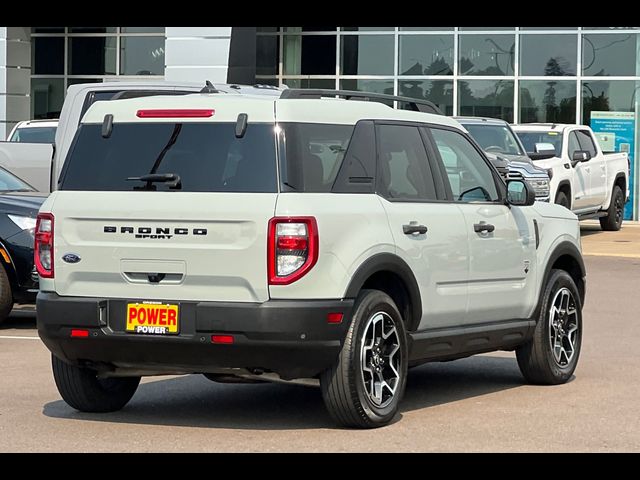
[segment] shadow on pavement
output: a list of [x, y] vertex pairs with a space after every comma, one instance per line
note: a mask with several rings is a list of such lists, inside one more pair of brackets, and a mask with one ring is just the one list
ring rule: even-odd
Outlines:
[[36, 315], [35, 308], [25, 307], [21, 306], [12, 310], [8, 318], [0, 326], [0, 331], [9, 329], [30, 330], [36, 329]]
[[[272, 430], [297, 429], [334, 428], [335, 424], [326, 411], [318, 388], [267, 383], [254, 385], [217, 384], [208, 380], [200, 374], [142, 383], [131, 402], [121, 411], [108, 414], [92, 414], [77, 412], [61, 400], [51, 402], [44, 405], [43, 414], [55, 418], [121, 423], [216, 428]], [[401, 406], [401, 412], [417, 410], [517, 387], [523, 385], [524, 381], [519, 372], [514, 358], [505, 358], [481, 356], [454, 362], [426, 365], [410, 370], [406, 394]]]

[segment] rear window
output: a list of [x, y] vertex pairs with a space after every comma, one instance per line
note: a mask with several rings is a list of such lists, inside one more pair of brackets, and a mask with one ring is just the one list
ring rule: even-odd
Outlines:
[[[235, 123], [115, 123], [110, 137], [102, 138], [102, 124], [87, 124], [81, 125], [62, 172], [60, 184], [60, 190], [128, 191], [145, 186], [143, 181], [127, 181], [127, 177], [138, 177], [153, 173], [171, 173], [179, 176], [181, 181], [180, 191], [203, 192], [277, 192], [277, 183], [274, 124], [249, 124], [244, 137], [235, 138]], [[169, 190], [169, 186], [164, 183], [153, 183], [157, 191]]]
[[282, 179], [284, 190], [290, 189], [294, 191], [305, 192], [329, 192], [332, 188], [348, 147], [354, 129], [353, 125], [322, 124], [314, 123], [283, 123], [279, 125], [283, 131], [282, 140], [285, 146], [281, 150]]

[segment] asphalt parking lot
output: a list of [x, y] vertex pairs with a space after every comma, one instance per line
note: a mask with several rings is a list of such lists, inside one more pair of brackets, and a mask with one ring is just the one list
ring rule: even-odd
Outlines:
[[60, 399], [51, 375], [49, 353], [37, 337], [32, 307], [15, 309], [9, 322], [0, 328], [0, 452], [51, 451], [75, 452], [98, 451], [131, 452], [225, 451], [385, 452], [459, 451], [560, 452], [640, 451], [640, 416], [638, 410], [640, 383], [640, 225], [627, 224], [621, 232], [602, 232], [592, 224], [583, 224], [583, 247], [588, 274], [582, 354], [575, 376], [567, 385], [546, 387], [524, 385], [513, 353], [494, 353], [451, 362], [430, 364], [411, 370], [400, 417], [389, 426], [372, 431], [355, 431], [336, 428], [324, 408], [318, 388], [275, 384], [253, 385], [219, 385], [199, 376], [146, 378], [127, 407], [120, 412], [102, 415], [77, 413]]

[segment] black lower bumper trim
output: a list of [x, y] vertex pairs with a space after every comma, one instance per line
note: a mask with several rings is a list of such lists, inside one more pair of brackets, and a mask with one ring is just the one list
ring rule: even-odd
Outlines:
[[[37, 316], [38, 332], [45, 345], [57, 356], [69, 363], [94, 365], [104, 369], [133, 370], [143, 370], [157, 373], [174, 372], [195, 373], [227, 368], [245, 368], [276, 372], [285, 379], [315, 376], [332, 364], [340, 350], [346, 334], [354, 300], [271, 300], [263, 303], [169, 302], [179, 304], [180, 333], [176, 335], [155, 335], [126, 333], [125, 328], [126, 304], [137, 299], [118, 299], [66, 297], [40, 292], [37, 298]], [[233, 335], [233, 344], [212, 344], [211, 339], [212, 334]], [[327, 314], [336, 312], [344, 314], [344, 321], [339, 324], [327, 323]], [[89, 329], [89, 337], [71, 338], [71, 329]]]

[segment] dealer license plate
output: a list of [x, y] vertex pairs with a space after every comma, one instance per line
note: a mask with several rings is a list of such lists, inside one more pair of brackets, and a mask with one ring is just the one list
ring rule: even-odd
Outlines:
[[179, 331], [179, 326], [178, 305], [146, 302], [140, 303], [127, 303], [126, 327], [126, 331], [134, 333], [163, 335], [170, 334], [177, 334]]

